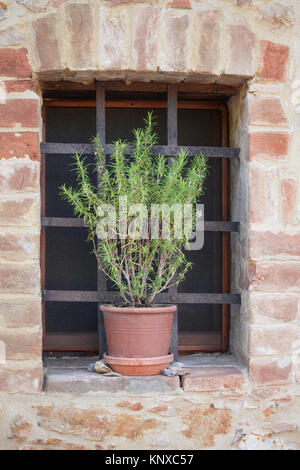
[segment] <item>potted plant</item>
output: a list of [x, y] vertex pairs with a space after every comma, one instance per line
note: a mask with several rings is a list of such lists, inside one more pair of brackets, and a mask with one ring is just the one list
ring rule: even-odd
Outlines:
[[[114, 371], [127, 375], [152, 375], [160, 373], [173, 359], [173, 355], [169, 353], [169, 348], [173, 317], [176, 306], [154, 305], [156, 296], [172, 286], [177, 285], [184, 279], [186, 273], [191, 267], [184, 253], [191, 230], [195, 225], [195, 204], [203, 190], [207, 169], [206, 159], [203, 155], [191, 157], [182, 149], [172, 163], [163, 155], [153, 155], [153, 148], [157, 142], [152, 113], [148, 113], [144, 128], [132, 130], [134, 137], [131, 152], [128, 152], [128, 143], [120, 140], [113, 143], [113, 151], [108, 162], [98, 137], [93, 140], [95, 151], [95, 168], [98, 180], [98, 189], [91, 184], [86, 157], [77, 154], [73, 157], [78, 186], [74, 188], [63, 185], [60, 189], [62, 197], [71, 205], [76, 216], [83, 218], [88, 230], [88, 240], [93, 243], [93, 251], [97, 258], [99, 267], [117, 288], [121, 303], [114, 305], [101, 305], [104, 317], [108, 348], [108, 352], [104, 355], [104, 359]], [[176, 216], [176, 210], [182, 213], [183, 207], [190, 207], [189, 216], [189, 231], [184, 231], [182, 218]], [[164, 210], [168, 214], [164, 218]]]

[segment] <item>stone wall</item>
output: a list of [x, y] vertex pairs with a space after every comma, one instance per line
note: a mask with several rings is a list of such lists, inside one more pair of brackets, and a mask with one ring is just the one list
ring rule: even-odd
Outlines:
[[[278, 446], [299, 448], [300, 340], [299, 298], [300, 294], [300, 219], [299, 188], [300, 162], [298, 155], [300, 140], [300, 6], [298, 1], [268, 0], [135, 0], [9, 0], [0, 4], [0, 352], [7, 360], [0, 363], [0, 447], [23, 448], [33, 447], [142, 448], [176, 448]], [[230, 99], [230, 145], [241, 147], [241, 161], [232, 164], [232, 220], [241, 220], [242, 232], [232, 237], [233, 265], [233, 290], [242, 293], [242, 308], [232, 308], [231, 349], [246, 366], [245, 383], [240, 390], [187, 392], [179, 391], [174, 395], [154, 394], [137, 396], [104, 394], [76, 397], [42, 393], [43, 374], [41, 356], [42, 339], [39, 252], [40, 218], [40, 166], [39, 143], [41, 139], [41, 80], [58, 80], [62, 79], [89, 83], [94, 80], [180, 81], [241, 86], [241, 94]]]

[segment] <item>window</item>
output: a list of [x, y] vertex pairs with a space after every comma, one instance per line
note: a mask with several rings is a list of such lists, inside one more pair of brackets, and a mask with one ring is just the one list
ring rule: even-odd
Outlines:
[[[62, 350], [93, 351], [98, 349], [97, 317], [100, 303], [112, 301], [116, 294], [97, 267], [91, 248], [85, 241], [86, 231], [81, 220], [75, 219], [69, 206], [59, 198], [58, 187], [63, 183], [74, 184], [74, 178], [70, 170], [70, 156], [76, 152], [85, 153], [93, 162], [93, 148], [89, 143], [92, 136], [99, 134], [106, 150], [109, 160], [110, 143], [118, 138], [130, 140], [132, 128], [141, 127], [148, 110], [153, 110], [156, 117], [160, 151], [172, 159], [180, 146], [190, 147], [190, 155], [201, 152], [209, 156], [209, 174], [205, 193], [200, 202], [205, 204], [205, 242], [202, 250], [188, 252], [187, 256], [193, 263], [193, 267], [182, 284], [155, 299], [161, 303], [178, 303], [178, 339], [174, 324], [172, 347], [181, 351], [225, 351], [228, 347], [230, 303], [240, 303], [239, 295], [230, 294], [230, 232], [238, 230], [239, 223], [229, 221], [229, 159], [238, 157], [238, 150], [226, 148], [228, 127], [226, 104], [222, 101], [202, 101], [199, 94], [182, 92], [177, 85], [154, 86], [149, 92], [140, 85], [136, 91], [119, 91], [116, 85], [97, 83], [95, 97], [45, 98], [44, 113], [44, 142], [40, 147], [43, 153], [42, 176], [43, 203], [42, 208], [42, 255], [44, 322], [44, 349], [48, 351]], [[99, 332], [101, 353], [105, 351], [105, 335], [100, 311]]]

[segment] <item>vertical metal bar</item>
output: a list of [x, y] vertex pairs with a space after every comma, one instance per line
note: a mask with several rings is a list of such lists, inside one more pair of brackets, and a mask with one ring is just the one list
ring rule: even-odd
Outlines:
[[[100, 138], [101, 144], [105, 145], [105, 88], [103, 84], [99, 82], [96, 82], [96, 130], [97, 134]], [[99, 354], [100, 360], [103, 356], [103, 355], [107, 350], [107, 343], [105, 330], [103, 313], [100, 308], [101, 303], [98, 303], [98, 334], [99, 350]], [[104, 273], [100, 270], [98, 265], [97, 274], [97, 292], [102, 293], [106, 291], [106, 279]]]
[[[231, 282], [230, 277], [230, 233], [223, 233], [222, 234], [222, 293], [226, 293], [230, 292], [230, 286]], [[229, 220], [229, 190], [230, 186], [229, 183], [230, 179], [229, 172], [230, 169], [229, 162], [226, 158], [222, 158], [222, 220], [226, 221]], [[222, 306], [222, 350], [225, 351], [228, 349], [229, 343], [230, 317], [230, 305], [224, 304]], [[222, 109], [222, 147], [228, 147], [228, 122], [227, 109]]]
[[169, 85], [168, 86], [168, 113], [167, 111], [168, 119], [168, 146], [172, 145], [177, 146], [177, 112], [178, 114], [177, 105], [177, 85], [171, 84]]
[[[168, 84], [168, 108], [167, 112], [168, 120], [168, 146], [177, 146], [178, 134], [178, 90], [176, 84]], [[178, 313], [177, 308], [174, 316], [171, 337], [170, 350], [174, 355], [175, 360], [179, 359], [178, 358]], [[168, 291], [170, 299], [172, 303], [172, 295], [177, 293], [177, 286], [172, 286]], [[169, 163], [172, 164], [173, 159], [169, 159]]]
[[174, 314], [172, 328], [170, 346], [170, 353], [173, 353], [174, 355], [174, 360], [177, 361], [178, 359], [178, 315], [177, 308]]

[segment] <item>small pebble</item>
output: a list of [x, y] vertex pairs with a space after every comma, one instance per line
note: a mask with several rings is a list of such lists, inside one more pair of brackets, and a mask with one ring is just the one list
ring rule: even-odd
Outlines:
[[169, 365], [169, 369], [171, 367], [184, 368], [185, 366], [185, 364], [180, 362], [173, 361], [173, 363], [172, 361]]
[[96, 372], [95, 365], [96, 364], [92, 363], [90, 365], [89, 363], [88, 370], [90, 372]]
[[182, 376], [186, 375], [191, 374], [191, 370], [186, 368], [181, 368], [173, 366], [169, 366], [169, 370], [170, 370], [176, 373], [176, 375], [181, 376]]
[[171, 377], [172, 376], [176, 376], [177, 374], [177, 373], [170, 369], [163, 369], [162, 372], [163, 375]]
[[97, 373], [104, 374], [110, 373], [113, 371], [103, 362], [105, 361], [98, 361], [96, 362], [95, 363], [95, 370]]

